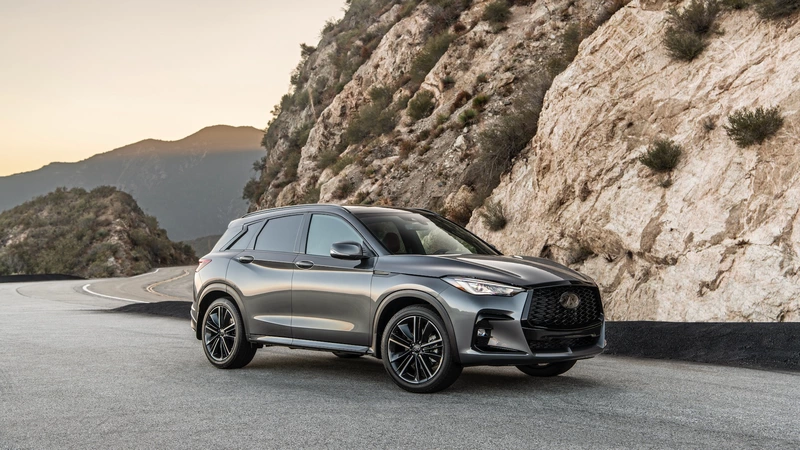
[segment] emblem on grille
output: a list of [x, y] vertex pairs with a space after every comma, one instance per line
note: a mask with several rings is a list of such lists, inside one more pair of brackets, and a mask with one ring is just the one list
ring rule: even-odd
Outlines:
[[580, 305], [581, 301], [579, 296], [573, 292], [564, 292], [560, 297], [559, 302], [561, 306], [567, 309], [576, 309]]

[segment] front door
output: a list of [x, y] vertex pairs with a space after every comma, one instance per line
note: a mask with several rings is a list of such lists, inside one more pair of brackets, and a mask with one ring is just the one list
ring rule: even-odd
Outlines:
[[364, 244], [361, 236], [344, 218], [329, 214], [312, 214], [304, 247], [295, 260], [296, 267], [292, 284], [292, 333], [294, 339], [318, 341], [365, 346], [370, 345], [371, 283], [375, 258], [354, 261], [337, 259], [330, 256], [331, 245], [338, 242], [352, 241]]

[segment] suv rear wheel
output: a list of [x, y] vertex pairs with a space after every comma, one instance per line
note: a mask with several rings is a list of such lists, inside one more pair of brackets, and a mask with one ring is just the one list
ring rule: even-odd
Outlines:
[[405, 390], [416, 393], [430, 393], [442, 390], [450, 386], [460, 375], [462, 367], [453, 361], [453, 348], [442, 319], [434, 312], [426, 307], [415, 305], [403, 309], [392, 317], [383, 331], [381, 353], [385, 368], [396, 384]]
[[207, 310], [202, 323], [203, 349], [210, 363], [219, 369], [234, 369], [246, 366], [253, 358], [257, 350], [247, 339], [244, 332], [243, 323], [238, 309], [230, 298], [219, 298], [212, 303]]

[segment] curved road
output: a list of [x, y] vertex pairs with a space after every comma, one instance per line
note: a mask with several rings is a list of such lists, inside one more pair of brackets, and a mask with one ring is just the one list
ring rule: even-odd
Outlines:
[[394, 386], [377, 359], [342, 360], [327, 353], [272, 348], [262, 349], [247, 368], [235, 371], [215, 370], [208, 364], [186, 320], [108, 312], [130, 300], [155, 301], [189, 297], [192, 268], [180, 278], [183, 268], [172, 268], [129, 279], [0, 284], [0, 334], [4, 346], [0, 362], [0, 448], [199, 448], [286, 447], [375, 448], [661, 448], [800, 448], [800, 375], [707, 365], [603, 356], [579, 363], [566, 375], [550, 379], [533, 379], [512, 368], [467, 368], [451, 389], [436, 395], [411, 395]]

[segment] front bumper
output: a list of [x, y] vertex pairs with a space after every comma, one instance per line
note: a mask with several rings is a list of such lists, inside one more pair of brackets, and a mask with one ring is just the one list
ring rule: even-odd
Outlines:
[[460, 362], [463, 366], [486, 365], [524, 365], [537, 363], [566, 361], [591, 358], [603, 352], [606, 345], [605, 324], [601, 309], [597, 318], [574, 328], [537, 326], [531, 324], [528, 320], [532, 291], [527, 291], [512, 297], [482, 297], [468, 294], [453, 288], [440, 293], [454, 327]]

